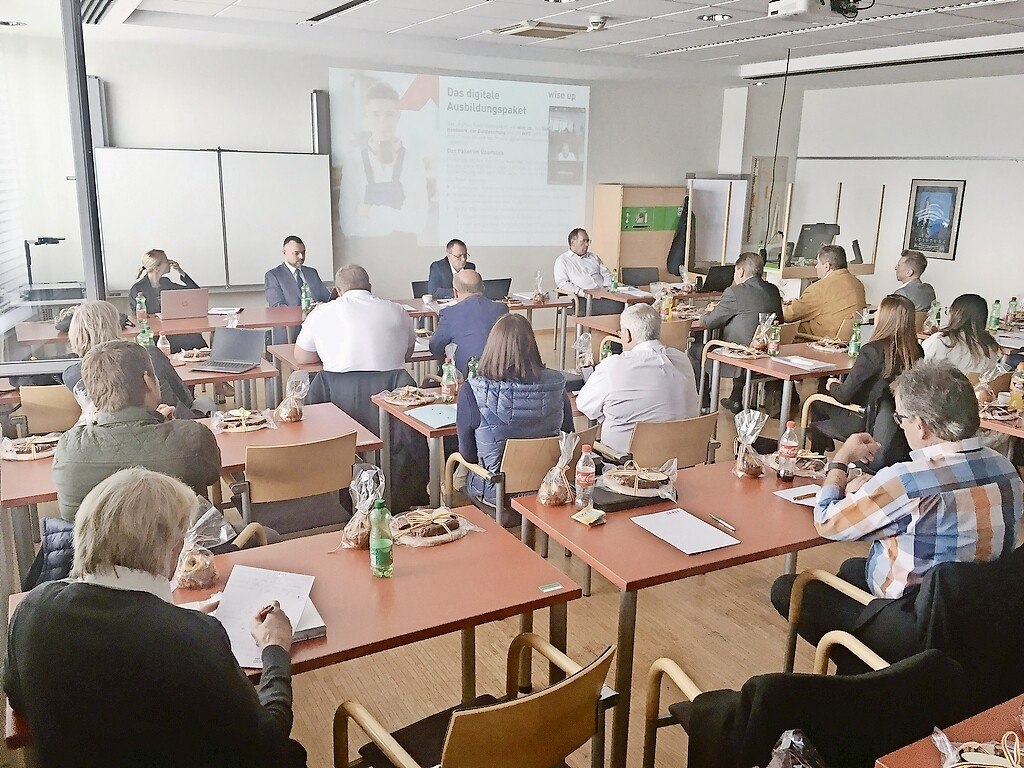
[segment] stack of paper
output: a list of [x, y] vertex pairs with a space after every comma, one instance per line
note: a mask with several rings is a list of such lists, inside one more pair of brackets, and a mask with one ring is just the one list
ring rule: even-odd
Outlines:
[[816, 484], [812, 484], [787, 489], [774, 492], [774, 495], [791, 502], [813, 508], [816, 506], [817, 495], [821, 490], [821, 486]]
[[455, 405], [443, 404], [437, 405], [430, 405], [413, 408], [406, 411], [407, 414], [434, 429], [440, 429], [449, 426], [454, 425], [456, 421], [457, 410]]
[[631, 286], [620, 286], [617, 292], [636, 297], [653, 297], [653, 294], [647, 291]]
[[803, 369], [808, 371], [825, 370], [832, 369], [836, 367], [833, 363], [817, 360], [795, 355], [790, 356], [782, 356], [773, 358], [775, 362]]
[[666, 511], [633, 517], [633, 522], [688, 555], [692, 555], [740, 543], [738, 539], [681, 509], [677, 508]]
[[257, 669], [262, 666], [261, 653], [250, 632], [251, 620], [264, 608], [277, 600], [293, 626], [293, 641], [327, 635], [324, 621], [308, 597], [314, 580], [313, 576], [236, 565], [232, 570], [215, 615], [224, 627], [239, 666]]

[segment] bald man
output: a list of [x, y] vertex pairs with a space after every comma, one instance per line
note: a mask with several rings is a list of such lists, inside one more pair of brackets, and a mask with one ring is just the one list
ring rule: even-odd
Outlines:
[[483, 279], [477, 271], [466, 268], [453, 275], [453, 289], [457, 303], [441, 310], [436, 331], [430, 339], [429, 348], [439, 362], [444, 362], [446, 346], [454, 342], [457, 346], [454, 359], [457, 368], [465, 375], [469, 360], [474, 357], [480, 358], [491, 329], [498, 319], [509, 311], [505, 303], [489, 300], [484, 295]]

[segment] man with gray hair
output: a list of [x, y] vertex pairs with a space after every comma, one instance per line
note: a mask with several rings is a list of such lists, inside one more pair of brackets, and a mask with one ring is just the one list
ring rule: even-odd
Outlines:
[[922, 282], [921, 277], [927, 266], [927, 259], [923, 253], [913, 250], [904, 250], [896, 264], [895, 269], [896, 278], [901, 283], [901, 287], [892, 293], [906, 297], [914, 302], [916, 312], [928, 311], [936, 299], [936, 295], [932, 285]]
[[[983, 446], [975, 435], [979, 428], [978, 405], [972, 386], [962, 372], [945, 362], [922, 361], [899, 376], [893, 384], [896, 407], [894, 418], [904, 432], [911, 450], [910, 460], [883, 468], [874, 477], [863, 475], [850, 480], [850, 463], [868, 461], [882, 447], [867, 433], [852, 435], [836, 453], [817, 498], [814, 515], [816, 528], [823, 537], [838, 541], [873, 541], [868, 558], [848, 559], [839, 570], [839, 577], [879, 598], [897, 599], [917, 589], [929, 570], [940, 563], [992, 561], [1012, 552], [1019, 534], [1024, 498], [1024, 485], [1014, 466], [1003, 455]], [[813, 644], [830, 629], [852, 630], [863, 605], [832, 590], [810, 588], [805, 592], [800, 631]], [[772, 587], [772, 602], [783, 616], [787, 617], [794, 575], [780, 577]]]
[[480, 273], [471, 268], [465, 268], [455, 274], [452, 281], [456, 304], [441, 309], [436, 330], [429, 342], [430, 351], [440, 363], [444, 361], [448, 345], [455, 343], [454, 363], [465, 376], [470, 358], [480, 358], [491, 329], [500, 317], [508, 313], [508, 307], [505, 303], [490, 300], [485, 297], [483, 280]]
[[671, 421], [699, 416], [699, 407], [693, 370], [684, 352], [666, 346], [660, 342], [661, 322], [658, 312], [648, 304], [636, 304], [625, 308], [620, 319], [620, 335], [624, 353], [606, 358], [597, 367], [577, 395], [576, 404], [578, 409], [589, 418], [603, 421], [601, 442], [619, 455], [628, 452], [634, 427], [637, 423]]
[[364, 268], [354, 264], [339, 268], [334, 279], [340, 298], [315, 307], [308, 315], [297, 338], [295, 352], [296, 360], [303, 364], [322, 363], [325, 371], [341, 373], [355, 371], [386, 371], [402, 369], [415, 344], [412, 319], [400, 305], [373, 295], [368, 274]]

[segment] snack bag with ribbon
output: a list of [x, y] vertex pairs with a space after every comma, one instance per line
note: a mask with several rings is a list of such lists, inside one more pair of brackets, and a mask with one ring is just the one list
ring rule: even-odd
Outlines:
[[542, 287], [543, 279], [542, 271], [538, 270], [535, 276], [535, 288], [534, 301], [541, 303], [547, 300], [547, 294]]
[[343, 530], [340, 548], [369, 549], [370, 524], [369, 515], [374, 503], [384, 497], [385, 479], [381, 469], [372, 464], [360, 463], [353, 467], [353, 478], [350, 488], [353, 512], [351, 518]]
[[193, 589], [203, 589], [209, 587], [216, 579], [217, 573], [212, 548], [228, 542], [235, 536], [235, 531], [218, 510], [202, 497], [197, 497], [197, 517], [186, 533], [182, 550], [179, 556], [172, 584], [174, 588]]
[[759, 316], [759, 323], [752, 337], [750, 348], [756, 351], [763, 352], [767, 350], [772, 326], [776, 317], [775, 313], [761, 313]]
[[576, 357], [576, 371], [578, 372], [585, 368], [594, 366], [594, 356], [592, 346], [592, 335], [588, 332], [583, 332], [573, 345]]
[[87, 391], [83, 380], [80, 380], [73, 389], [73, 394], [82, 411], [78, 424], [92, 424], [96, 423], [98, 410]]
[[974, 391], [980, 407], [986, 405], [996, 402], [997, 396], [991, 385], [994, 380], [1000, 376], [1010, 371], [1010, 368], [1002, 363], [998, 363], [990, 369], [983, 372], [979, 375], [978, 384], [975, 386]]
[[766, 768], [826, 768], [825, 762], [817, 751], [800, 730], [790, 730], [783, 733], [773, 749], [772, 758]]
[[573, 501], [573, 485], [568, 476], [573, 455], [580, 438], [574, 433], [563, 433], [559, 436], [560, 456], [556, 465], [547, 472], [538, 490], [538, 501], [542, 504], [548, 506], [560, 506]]
[[[942, 768], [1001, 768], [1016, 768], [1024, 763], [1024, 744], [1015, 730], [1007, 730], [998, 742], [974, 742], [954, 743], [940, 728], [935, 728], [932, 733], [932, 741], [942, 756]], [[1024, 709], [1017, 718], [1024, 729]]]
[[452, 512], [449, 508], [443, 506], [436, 509], [416, 509], [393, 518], [391, 523], [394, 540], [398, 543], [413, 547], [424, 547], [435, 546], [452, 542], [464, 537], [469, 531], [483, 531], [463, 517]]
[[261, 411], [250, 411], [243, 408], [239, 408], [226, 411], [216, 411], [211, 414], [210, 430], [216, 434], [223, 432], [247, 432], [267, 428], [275, 429], [279, 426], [275, 419], [273, 410], [268, 408]]
[[658, 497], [674, 502], [677, 497], [676, 482], [678, 471], [678, 459], [672, 458], [659, 468], [645, 468], [630, 460], [617, 469], [606, 469], [605, 473], [597, 480], [597, 486], [613, 493], [622, 494], [625, 489], [632, 495]]
[[296, 371], [290, 375], [286, 385], [286, 391], [285, 396], [273, 414], [277, 422], [297, 422], [302, 420], [304, 399], [308, 392], [310, 384], [308, 372]]
[[764, 460], [752, 446], [768, 419], [768, 414], [758, 411], [747, 409], [736, 415], [737, 443], [738, 443], [734, 473], [739, 477], [760, 477], [765, 473], [765, 467]]

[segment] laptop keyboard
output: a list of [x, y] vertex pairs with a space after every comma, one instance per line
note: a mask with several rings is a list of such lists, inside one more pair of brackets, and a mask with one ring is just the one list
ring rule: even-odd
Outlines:
[[196, 366], [193, 370], [233, 373], [240, 373], [256, 367], [258, 364], [241, 361], [242, 362], [215, 362], [211, 361], [201, 366]]

